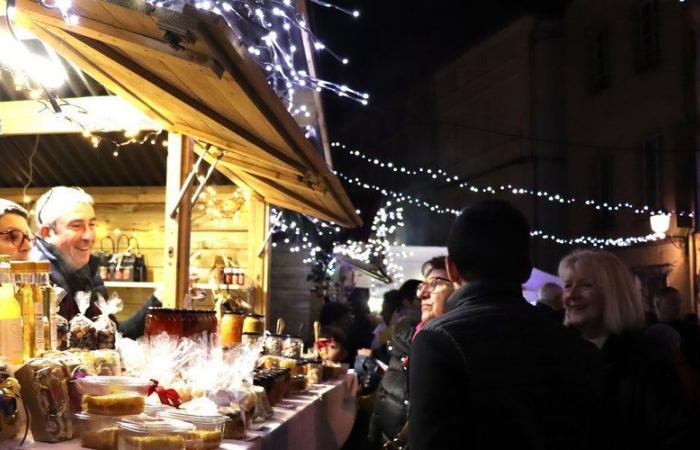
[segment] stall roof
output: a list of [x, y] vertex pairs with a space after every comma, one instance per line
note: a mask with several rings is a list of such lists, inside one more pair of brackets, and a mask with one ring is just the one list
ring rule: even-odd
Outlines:
[[67, 25], [58, 10], [47, 9], [32, 0], [16, 0], [15, 21], [28, 29], [57, 52], [108, 89], [128, 101], [165, 129], [188, 135], [223, 152], [219, 169], [238, 184], [246, 185], [271, 203], [347, 226], [358, 226], [361, 222], [339, 181], [329, 170], [323, 158], [305, 137], [278, 97], [268, 85], [263, 73], [220, 16], [187, 6], [181, 12], [159, 9], [147, 13], [105, 1], [73, 0], [73, 8], [79, 18], [77, 25]]

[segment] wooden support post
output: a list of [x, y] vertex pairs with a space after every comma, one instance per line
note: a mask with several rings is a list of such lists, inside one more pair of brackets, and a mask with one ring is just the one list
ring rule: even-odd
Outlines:
[[168, 144], [165, 210], [164, 262], [163, 281], [164, 293], [163, 306], [180, 308], [184, 307], [184, 299], [189, 283], [189, 268], [191, 221], [191, 207], [190, 203], [191, 189], [182, 197], [176, 218], [171, 220], [169, 214], [178, 198], [181, 187], [192, 168], [194, 140], [184, 135], [169, 133], [168, 138]]
[[255, 312], [265, 315], [268, 327], [272, 319], [268, 315], [268, 287], [269, 279], [268, 275], [270, 254], [270, 244], [268, 243], [266, 251], [259, 256], [260, 247], [265, 240], [269, 225], [269, 205], [254, 194], [251, 194], [250, 203], [248, 253], [248, 262], [247, 275], [255, 282], [255, 293], [252, 306]]

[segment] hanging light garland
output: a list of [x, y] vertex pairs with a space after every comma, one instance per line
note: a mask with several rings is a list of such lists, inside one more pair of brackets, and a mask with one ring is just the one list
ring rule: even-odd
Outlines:
[[[312, 232], [302, 230], [303, 226], [295, 220], [287, 220], [283, 219], [278, 223], [277, 238], [272, 242], [272, 247], [285, 246], [292, 253], [306, 252], [306, 257], [301, 261], [305, 264], [322, 264], [328, 275], [332, 275], [336, 267], [326, 253], [342, 255], [362, 263], [375, 265], [384, 269], [394, 283], [400, 283], [404, 278], [404, 274], [400, 259], [408, 257], [409, 253], [405, 249], [405, 244], [400, 243], [396, 238], [397, 231], [405, 225], [403, 221], [403, 207], [398, 206], [396, 202], [388, 201], [378, 211], [372, 221], [372, 236], [365, 242], [348, 239], [342, 240], [340, 235], [342, 231], [340, 227], [331, 222], [326, 222], [315, 218], [303, 216], [303, 221], [312, 228]], [[321, 244], [321, 240], [330, 241], [330, 251], [323, 250], [326, 245]], [[277, 216], [277, 211], [273, 208], [271, 217]]]
[[349, 155], [381, 168], [406, 176], [421, 176], [437, 182], [451, 184], [469, 192], [494, 195], [498, 193], [503, 193], [518, 196], [524, 195], [534, 197], [556, 204], [570, 205], [577, 204], [597, 210], [602, 210], [610, 212], [617, 212], [625, 210], [644, 215], [674, 214], [680, 216], [693, 217], [693, 213], [684, 211], [667, 211], [654, 209], [647, 205], [639, 206], [628, 202], [622, 203], [602, 202], [594, 200], [582, 200], [561, 194], [538, 190], [527, 189], [509, 184], [492, 186], [478, 186], [463, 180], [457, 175], [449, 174], [442, 169], [428, 168], [409, 168], [404, 165], [372, 157], [357, 150], [348, 149], [345, 145], [338, 142], [333, 142], [330, 147], [345, 150]]
[[[655, 233], [639, 236], [634, 236], [611, 238], [604, 238], [584, 235], [572, 238], [561, 237], [541, 230], [532, 230], [530, 234], [533, 237], [544, 240], [548, 240], [563, 245], [570, 245], [575, 246], [588, 245], [599, 248], [612, 247], [628, 247], [637, 244], [657, 241], [665, 238], [665, 234]], [[352, 185], [358, 186], [364, 189], [378, 192], [393, 199], [397, 202], [403, 202], [426, 209], [434, 213], [441, 214], [459, 215], [459, 211], [454, 209], [447, 208], [437, 204], [428, 202], [409, 195], [383, 188], [382, 187], [364, 182], [357, 177], [352, 178], [338, 172], [334, 172], [339, 178]]]

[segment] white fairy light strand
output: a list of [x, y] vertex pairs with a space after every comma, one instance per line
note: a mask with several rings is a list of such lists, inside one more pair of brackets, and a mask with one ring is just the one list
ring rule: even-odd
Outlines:
[[441, 182], [449, 184], [456, 184], [459, 188], [474, 193], [494, 195], [498, 193], [504, 193], [517, 196], [526, 195], [536, 197], [552, 203], [570, 205], [577, 204], [598, 210], [605, 210], [611, 212], [626, 210], [632, 211], [636, 214], [652, 215], [665, 214], [693, 217], [693, 212], [656, 210], [647, 205], [639, 206], [628, 202], [622, 203], [602, 202], [594, 200], [581, 200], [561, 194], [523, 188], [509, 184], [496, 186], [478, 186], [461, 179], [455, 175], [449, 174], [441, 169], [419, 167], [418, 169], [413, 169], [406, 166], [366, 155], [358, 150], [349, 150], [345, 145], [338, 142], [333, 142], [330, 147], [346, 150], [349, 155], [363, 160], [370, 164], [393, 171], [395, 173], [411, 176], [423, 176]]
[[[306, 33], [310, 40], [314, 50], [327, 53], [343, 65], [348, 64], [350, 60], [327, 47], [313, 32], [302, 15], [291, 0], [196, 0], [193, 6], [221, 15], [238, 35], [252, 57], [268, 73], [268, 82], [282, 99], [287, 101], [289, 111], [296, 109], [294, 98], [297, 89], [302, 89], [332, 92], [341, 97], [346, 97], [364, 105], [368, 104], [369, 94], [355, 90], [343, 84], [337, 83], [311, 76], [305, 68], [306, 60], [298, 53], [303, 53], [302, 42], [302, 33]], [[354, 18], [359, 18], [360, 12], [346, 9], [324, 1], [311, 1], [315, 4], [340, 11]], [[185, 0], [146, 0], [155, 7], [176, 8], [183, 4]]]
[[[611, 238], [604, 238], [584, 235], [573, 238], [568, 238], [562, 237], [540, 230], [532, 230], [530, 233], [531, 236], [539, 239], [551, 241], [561, 245], [570, 245], [575, 246], [588, 245], [599, 248], [612, 247], [628, 247], [636, 244], [652, 242], [665, 239], [665, 234], [656, 234], [654, 233], [641, 236], [634, 236]], [[336, 171], [335, 174], [341, 179], [350, 184], [355, 185], [367, 190], [373, 190], [379, 192], [383, 195], [393, 198], [397, 202], [405, 202], [431, 211], [438, 214], [445, 214], [458, 215], [459, 211], [454, 209], [448, 208], [405, 194], [386, 189], [379, 186], [363, 182], [358, 178], [352, 178]]]
[[[403, 208], [395, 206], [394, 202], [388, 201], [375, 215], [372, 226], [373, 235], [367, 242], [348, 240], [344, 242], [332, 241], [333, 253], [343, 255], [355, 260], [369, 264], [381, 262], [393, 283], [400, 283], [405, 277], [403, 267], [398, 263], [399, 259], [408, 257], [409, 253], [405, 250], [396, 251], [392, 247], [405, 248], [405, 245], [395, 239], [395, 234], [399, 228], [404, 227], [403, 216]], [[281, 243], [273, 242], [272, 246], [277, 247], [281, 244], [288, 245], [291, 253], [307, 251], [309, 255], [302, 260], [303, 264], [310, 264], [316, 259], [317, 253], [322, 251], [315, 237], [306, 232], [302, 232], [300, 227], [295, 221], [289, 222], [282, 220], [278, 225], [278, 231], [284, 235]], [[323, 221], [315, 218], [307, 217], [308, 221], [313, 224], [319, 237], [329, 234], [335, 237], [342, 230], [336, 224]], [[271, 216], [277, 216], [274, 209]]]

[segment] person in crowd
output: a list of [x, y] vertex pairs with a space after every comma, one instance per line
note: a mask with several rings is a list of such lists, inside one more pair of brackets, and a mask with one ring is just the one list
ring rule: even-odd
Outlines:
[[[48, 260], [51, 265], [50, 281], [67, 292], [59, 306], [59, 314], [69, 320], [79, 312], [75, 297], [76, 293], [82, 291], [91, 292], [91, 304], [85, 313], [90, 319], [99, 315], [100, 311], [95, 302], [99, 294], [107, 300], [108, 294], [103, 281], [99, 274], [99, 260], [91, 254], [95, 243], [95, 232], [96, 216], [94, 210], [94, 202], [91, 196], [79, 188], [59, 186], [51, 189], [42, 195], [36, 203], [36, 224], [38, 229], [32, 258], [39, 260]], [[135, 339], [143, 335], [146, 315], [150, 306], [162, 306], [155, 292], [130, 318], [118, 324], [119, 331], [126, 337]]]
[[360, 349], [371, 349], [374, 336], [373, 332], [377, 324], [376, 317], [372, 315], [368, 304], [369, 298], [369, 290], [366, 288], [355, 288], [350, 294], [347, 301], [352, 313], [352, 324], [347, 332], [348, 340], [348, 358], [346, 362], [350, 364], [354, 364], [355, 358]]
[[380, 315], [382, 321], [374, 328], [373, 335], [374, 335], [371, 348], [375, 355], [386, 347], [386, 344], [393, 334], [393, 324], [392, 320], [396, 311], [401, 306], [401, 297], [398, 290], [393, 289], [386, 291], [383, 295], [383, 300]]
[[606, 448], [656, 449], [669, 448], [697, 448], [697, 436], [691, 424], [692, 420], [684, 400], [683, 387], [668, 349], [673, 347], [674, 335], [657, 333], [658, 341], [644, 335], [645, 312], [640, 293], [628, 268], [614, 254], [604, 251], [578, 250], [566, 256], [559, 264], [559, 273], [565, 285], [563, 298], [566, 312], [565, 323], [579, 331], [582, 337], [599, 347], [607, 368], [604, 389], [605, 406], [601, 423]]
[[653, 300], [654, 310], [659, 322], [667, 325], [671, 327], [680, 335], [681, 341], [681, 350], [685, 358], [689, 365], [697, 370], [700, 370], [700, 328], [696, 322], [687, 318], [689, 317], [682, 317], [682, 299], [679, 291], [672, 287], [664, 287], [654, 295]]
[[331, 301], [327, 301], [322, 307], [320, 313], [319, 320], [321, 327], [333, 327], [338, 329], [347, 334], [353, 322], [353, 316], [351, 311], [345, 304]]
[[540, 287], [538, 299], [535, 305], [538, 308], [544, 313], [559, 323], [563, 323], [564, 317], [564, 312], [562, 296], [563, 292], [562, 287], [555, 283], [551, 282], [547, 282]]
[[9, 256], [11, 260], [21, 261], [25, 261], [29, 259], [31, 244], [34, 238], [29, 227], [29, 215], [27, 211], [17, 203], [4, 199], [0, 199], [0, 254]]
[[398, 290], [401, 298], [401, 303], [396, 313], [394, 324], [404, 320], [409, 326], [415, 326], [420, 322], [421, 314], [421, 302], [416, 293], [417, 291], [417, 287], [422, 281], [414, 279], [409, 279], [404, 282]]
[[378, 389], [377, 399], [370, 423], [369, 440], [372, 448], [377, 448], [382, 442], [400, 446], [406, 443], [408, 430], [407, 422], [409, 410], [408, 403], [408, 363], [412, 341], [417, 332], [427, 323], [445, 312], [447, 298], [454, 292], [454, 288], [447, 275], [445, 264], [445, 256], [436, 256], [422, 265], [424, 280], [416, 286], [416, 297], [420, 299], [421, 307], [421, 321], [416, 327], [407, 322], [397, 326], [396, 332], [390, 341], [388, 347], [390, 358], [388, 367]]
[[549, 319], [523, 298], [521, 285], [530, 277], [531, 268], [529, 224], [521, 213], [505, 201], [487, 200], [465, 208], [455, 220], [448, 237], [447, 278], [460, 287], [447, 300], [447, 312], [426, 324], [415, 337], [411, 350], [409, 369], [409, 392], [410, 404], [409, 449], [414, 450], [469, 448], [583, 449], [591, 446], [599, 409], [603, 369], [600, 357], [594, 346], [578, 337], [575, 332]]
[[347, 358], [347, 338], [345, 333], [339, 328], [331, 326], [321, 327], [319, 347], [319, 355], [323, 361], [334, 363], [341, 363]]

